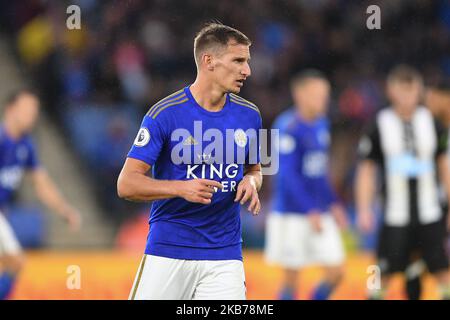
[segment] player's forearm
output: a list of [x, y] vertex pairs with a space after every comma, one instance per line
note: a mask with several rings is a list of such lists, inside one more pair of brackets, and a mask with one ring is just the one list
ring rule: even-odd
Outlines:
[[441, 182], [445, 189], [447, 197], [447, 199], [450, 199], [450, 174], [449, 161], [448, 156], [444, 155], [441, 155], [438, 160], [439, 177], [440, 177]]
[[149, 201], [167, 199], [181, 196], [182, 186], [182, 181], [170, 180], [160, 180], [151, 178], [137, 172], [133, 173], [121, 174], [118, 180], [117, 189], [119, 197], [123, 198], [130, 201]]
[[35, 185], [36, 193], [40, 201], [49, 208], [60, 215], [64, 216], [68, 211], [70, 207], [67, 203], [64, 198], [58, 190], [56, 186], [45, 172], [36, 172], [34, 176]]
[[355, 186], [355, 194], [357, 210], [359, 212], [365, 212], [370, 211], [372, 205], [374, 193], [375, 177], [375, 169], [374, 164], [368, 161], [363, 161], [359, 166], [357, 170], [357, 174]]
[[263, 178], [262, 174], [260, 170], [251, 170], [246, 172], [244, 177], [251, 178], [258, 192], [260, 190], [262, 186]]

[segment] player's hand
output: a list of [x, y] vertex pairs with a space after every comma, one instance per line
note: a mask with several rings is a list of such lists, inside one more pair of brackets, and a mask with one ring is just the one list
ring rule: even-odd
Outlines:
[[321, 213], [318, 211], [315, 210], [308, 212], [307, 216], [310, 224], [314, 232], [318, 233], [322, 232], [322, 228]]
[[213, 194], [216, 192], [215, 188], [222, 189], [222, 185], [219, 181], [204, 179], [194, 179], [190, 180], [184, 181], [181, 187], [181, 197], [190, 202], [197, 203], [206, 204], [210, 204], [212, 200]]
[[348, 225], [348, 221], [347, 216], [345, 209], [342, 205], [338, 204], [334, 204], [330, 207], [330, 211], [340, 229], [343, 230], [347, 229]]
[[81, 215], [78, 210], [72, 207], [67, 207], [64, 212], [63, 217], [66, 221], [68, 223], [69, 227], [72, 232], [76, 232], [80, 229], [81, 225]]
[[372, 232], [374, 228], [374, 215], [372, 211], [370, 210], [366, 210], [358, 213], [357, 217], [357, 221], [358, 227], [360, 231], [366, 234]]
[[260, 211], [261, 207], [255, 179], [253, 176], [247, 175], [241, 181], [238, 186], [235, 199], [233, 200], [236, 202], [240, 201], [240, 205], [244, 205], [247, 201], [251, 201], [247, 209], [254, 215], [258, 215]]

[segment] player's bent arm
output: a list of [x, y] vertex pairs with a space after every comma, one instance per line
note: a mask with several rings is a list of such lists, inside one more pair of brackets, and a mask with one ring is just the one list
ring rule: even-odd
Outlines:
[[366, 159], [362, 160], [358, 166], [355, 184], [355, 196], [359, 225], [361, 229], [365, 232], [370, 232], [373, 227], [373, 218], [371, 209], [373, 201], [375, 190], [376, 168], [376, 164], [373, 160]]
[[174, 181], [158, 180], [151, 178], [146, 175], [151, 168], [151, 166], [144, 162], [131, 158], [127, 158], [117, 181], [117, 191], [120, 198], [132, 201], [148, 201], [178, 197], [179, 181]]
[[246, 166], [244, 170], [244, 176], [238, 186], [234, 202], [240, 201], [241, 204], [245, 204], [249, 200], [248, 210], [255, 215], [259, 214], [261, 207], [259, 198], [258, 193], [262, 185], [262, 177], [261, 168], [260, 164]]
[[355, 196], [357, 208], [358, 211], [367, 211], [371, 209], [373, 199], [375, 190], [375, 183], [376, 165], [374, 161], [370, 160], [362, 160], [358, 166], [355, 184]]
[[117, 191], [119, 197], [131, 201], [149, 201], [181, 197], [191, 202], [207, 204], [211, 203], [211, 199], [216, 187], [221, 189], [222, 185], [218, 181], [203, 179], [197, 179], [184, 181], [178, 180], [161, 180], [152, 178], [147, 176], [148, 171], [150, 170], [151, 166], [144, 162], [133, 158], [127, 158], [117, 181]]
[[[450, 202], [450, 173], [449, 158], [446, 153], [439, 155], [437, 161], [438, 168], [439, 178], [443, 186], [444, 186], [448, 201]], [[446, 224], [447, 228], [450, 232], [450, 213], [448, 213], [447, 214], [447, 219]], [[450, 207], [448, 210], [450, 211]]]
[[449, 159], [447, 155], [443, 154], [438, 157], [438, 166], [439, 178], [446, 191], [447, 199], [450, 199], [450, 174]]
[[248, 177], [254, 181], [256, 190], [258, 191], [262, 188], [263, 178], [261, 170], [261, 165], [259, 164], [255, 164], [253, 165], [247, 165], [244, 170], [244, 177]]
[[66, 200], [62, 195], [53, 181], [48, 174], [46, 170], [40, 167], [31, 171], [31, 174], [36, 194], [41, 202], [49, 208], [64, 218], [69, 224], [73, 231], [79, 229], [81, 221], [79, 212], [69, 204]]

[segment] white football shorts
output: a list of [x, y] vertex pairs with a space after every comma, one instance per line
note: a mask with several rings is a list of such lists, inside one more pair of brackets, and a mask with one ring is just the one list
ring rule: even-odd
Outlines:
[[339, 229], [333, 217], [329, 214], [324, 214], [321, 216], [322, 222], [322, 230], [319, 234], [313, 230], [306, 215], [291, 213], [281, 213], [273, 212], [268, 217], [266, 223], [266, 233], [265, 256], [266, 261], [270, 264], [276, 264], [286, 268], [296, 269], [311, 265], [330, 266], [339, 266], [344, 262], [345, 256], [343, 245]]
[[246, 296], [245, 275], [242, 261], [236, 260], [187, 260], [175, 259], [151, 255], [144, 255], [142, 259], [129, 297], [130, 300], [245, 300]]
[[0, 211], [0, 256], [7, 255], [16, 255], [22, 252], [22, 249], [14, 233], [14, 232], [9, 223], [2, 213]]

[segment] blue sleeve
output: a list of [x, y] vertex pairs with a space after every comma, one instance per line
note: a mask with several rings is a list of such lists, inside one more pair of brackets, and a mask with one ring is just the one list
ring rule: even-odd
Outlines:
[[154, 119], [146, 115], [143, 120], [133, 145], [127, 156], [130, 158], [141, 160], [149, 165], [153, 166], [158, 158], [166, 140], [167, 136], [166, 132], [164, 128], [168, 128], [164, 124], [161, 116]]
[[38, 168], [40, 164], [36, 149], [34, 142], [30, 139], [29, 139], [27, 144], [28, 148], [28, 155], [27, 160], [25, 164], [27, 169], [32, 170], [34, 170]]

